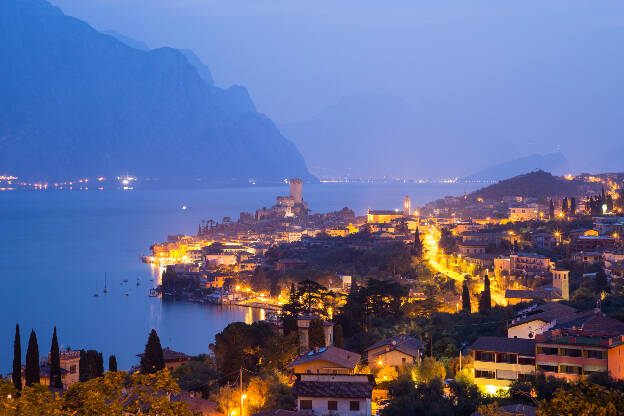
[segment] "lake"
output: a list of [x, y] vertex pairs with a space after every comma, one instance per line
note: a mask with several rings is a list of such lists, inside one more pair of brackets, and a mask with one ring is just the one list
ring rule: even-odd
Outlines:
[[[53, 327], [57, 327], [59, 342], [63, 347], [95, 349], [104, 353], [106, 367], [109, 354], [116, 354], [120, 369], [127, 369], [140, 361], [135, 354], [142, 352], [149, 332], [153, 327], [159, 333], [162, 345], [193, 355], [208, 351], [208, 346], [228, 323], [236, 321], [252, 322], [260, 317], [260, 311], [248, 308], [220, 306], [181, 302], [171, 303], [147, 296], [158, 269], [142, 263], [139, 256], [148, 253], [151, 243], [165, 240], [168, 234], [195, 234], [200, 220], [212, 218], [220, 222], [225, 215], [237, 219], [239, 213], [273, 205], [277, 195], [288, 195], [288, 185], [283, 186], [212, 189], [106, 191], [26, 191], [0, 192], [0, 302], [3, 318], [0, 322], [0, 333], [4, 340], [0, 345], [0, 372], [7, 373], [11, 369], [15, 322], [21, 326], [22, 352], [24, 357], [31, 328], [36, 331], [41, 356], [49, 351]], [[384, 209], [401, 208], [404, 195], [410, 195], [413, 207], [447, 195], [459, 195], [476, 189], [476, 184], [361, 184], [323, 183], [304, 186], [304, 198], [313, 212], [326, 212], [347, 206], [355, 210], [357, 215], [364, 215], [367, 208]], [[105, 273], [109, 293], [104, 296]]]

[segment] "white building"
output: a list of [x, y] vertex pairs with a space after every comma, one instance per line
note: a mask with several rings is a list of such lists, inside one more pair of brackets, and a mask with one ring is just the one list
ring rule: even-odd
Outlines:
[[371, 401], [374, 382], [371, 375], [322, 375], [300, 374], [293, 386], [293, 393], [297, 398], [297, 410], [301, 412], [311, 412], [315, 415], [320, 416], [330, 414], [338, 416], [371, 416]]

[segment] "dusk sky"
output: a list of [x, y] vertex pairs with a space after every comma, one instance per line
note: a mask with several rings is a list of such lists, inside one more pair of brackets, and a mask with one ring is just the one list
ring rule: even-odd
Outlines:
[[[623, 153], [621, 131], [624, 109], [621, 103], [624, 90], [621, 47], [624, 36], [624, 4], [620, 1], [582, 1], [464, 2], [404, 1], [382, 2], [365, 0], [329, 1], [237, 0], [233, 1], [183, 0], [53, 0], [64, 12], [84, 20], [101, 30], [114, 30], [148, 44], [150, 48], [169, 46], [192, 49], [211, 68], [217, 86], [242, 85], [248, 88], [257, 108], [279, 124], [304, 122], [343, 99], [352, 95], [385, 96], [405, 102], [412, 114], [394, 122], [410, 124], [397, 143], [426, 153], [440, 150], [438, 143], [448, 143], [450, 174], [468, 174], [483, 167], [533, 153], [563, 152], [570, 162], [571, 171], [616, 169]], [[489, 146], [487, 160], [481, 160], [469, 148]], [[347, 137], [356, 145], [358, 137]], [[387, 159], [375, 163], [391, 164]]]

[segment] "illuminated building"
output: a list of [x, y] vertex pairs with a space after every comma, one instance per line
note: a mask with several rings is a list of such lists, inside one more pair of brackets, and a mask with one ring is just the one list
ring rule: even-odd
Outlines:
[[286, 368], [296, 374], [353, 374], [355, 368], [361, 357], [359, 354], [330, 345], [298, 356]]
[[580, 318], [562, 325], [558, 328], [536, 336], [536, 361], [537, 369], [544, 372], [546, 376], [552, 376], [572, 381], [576, 381], [593, 373], [608, 373], [612, 378], [620, 380], [624, 379], [624, 323], [614, 319], [607, 317], [600, 313], [593, 312]]
[[299, 374], [291, 390], [297, 399], [297, 408], [298, 412], [320, 415], [350, 416], [354, 415], [363, 416], [372, 416], [371, 402], [374, 380], [372, 375], [359, 374], [355, 375], [325, 375]]
[[530, 204], [517, 207], [509, 207], [510, 212], [509, 217], [510, 221], [525, 221], [540, 220], [539, 209], [538, 204]]
[[416, 338], [404, 334], [396, 336], [377, 342], [365, 350], [369, 366], [373, 367], [392, 366], [398, 368], [403, 366], [415, 364], [419, 362], [424, 350], [424, 346], [423, 342]]
[[475, 384], [488, 393], [494, 394], [500, 389], [508, 389], [510, 384], [517, 380], [528, 380], [535, 372], [535, 341], [529, 339], [480, 336], [469, 349], [474, 352], [474, 376]]
[[388, 223], [396, 219], [401, 219], [404, 215], [401, 211], [383, 210], [373, 210], [369, 209], [367, 212], [367, 223]]
[[406, 216], [410, 216], [411, 214], [411, 204], [410, 200], [408, 196], [406, 196], [404, 200], [403, 207], [403, 214]]

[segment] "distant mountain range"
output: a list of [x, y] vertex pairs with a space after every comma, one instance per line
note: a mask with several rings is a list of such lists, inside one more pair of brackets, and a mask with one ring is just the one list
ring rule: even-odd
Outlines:
[[2, 0], [0, 6], [0, 171], [27, 179], [49, 180], [126, 174], [172, 183], [246, 182], [252, 178], [258, 181], [277, 181], [289, 177], [314, 178], [308, 171], [304, 160], [294, 144], [282, 136], [272, 121], [257, 111], [245, 88], [238, 86], [222, 89], [215, 86], [208, 68], [191, 52], [170, 48], [148, 49], [146, 45], [113, 32], [100, 33], [84, 22], [63, 14], [60, 9], [43, 0]]
[[562, 153], [558, 152], [544, 155], [535, 154], [498, 164], [486, 169], [480, 171], [461, 179], [463, 181], [496, 181], [509, 178], [531, 171], [541, 170], [551, 172], [558, 174], [563, 174], [568, 166], [568, 161]]

